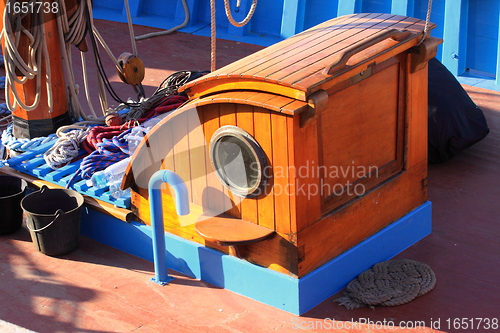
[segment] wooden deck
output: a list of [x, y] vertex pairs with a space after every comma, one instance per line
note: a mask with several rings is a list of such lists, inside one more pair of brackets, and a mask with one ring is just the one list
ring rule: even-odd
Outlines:
[[[427, 264], [436, 272], [437, 284], [433, 291], [404, 306], [372, 309], [366, 308], [348, 311], [333, 302], [341, 293], [332, 297], [301, 317], [295, 316], [230, 292], [171, 272], [177, 279], [164, 288], [148, 281], [154, 275], [153, 264], [82, 237], [79, 249], [60, 258], [52, 258], [39, 253], [33, 248], [28, 231], [24, 228], [11, 235], [0, 237], [0, 319], [40, 332], [208, 332], [227, 333], [250, 332], [295, 332], [299, 325], [306, 332], [322, 332], [321, 327], [328, 328], [331, 319], [341, 322], [338, 327], [352, 325], [351, 321], [392, 321], [397, 325], [407, 322], [423, 321], [427, 327], [417, 330], [400, 330], [411, 332], [499, 332], [500, 328], [453, 330], [453, 318], [500, 318], [500, 204], [500, 93], [476, 88], [466, 87], [474, 101], [484, 110], [491, 132], [484, 140], [450, 161], [442, 164], [429, 166], [428, 183], [428, 196], [433, 205], [433, 233], [396, 257], [417, 260]], [[171, 72], [186, 69], [201, 70], [209, 68], [209, 39], [178, 33], [173, 35], [139, 42], [139, 53], [147, 67], [145, 83], [147, 95]], [[116, 55], [130, 50], [127, 25], [97, 21], [97, 26]], [[219, 68], [257, 50], [261, 47], [220, 41], [218, 54]], [[384, 330], [357, 324], [351, 329], [323, 330], [339, 332], [394, 332], [389, 329]], [[118, 93], [125, 98], [132, 95], [132, 89], [116, 83]], [[440, 329], [430, 329], [431, 323], [440, 319]], [[154, 29], [137, 27], [136, 33], [145, 33]], [[110, 73], [112, 66], [103, 53], [103, 59]], [[451, 328], [448, 328], [447, 318], [451, 318]], [[118, 77], [114, 73], [113, 80], [118, 83]], [[85, 96], [81, 92], [83, 106]]]

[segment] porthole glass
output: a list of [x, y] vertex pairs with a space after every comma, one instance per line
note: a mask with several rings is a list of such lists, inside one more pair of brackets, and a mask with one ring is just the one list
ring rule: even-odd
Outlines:
[[264, 186], [266, 181], [263, 175], [263, 171], [266, 165], [265, 155], [262, 149], [251, 135], [240, 128], [233, 126], [223, 126], [213, 134], [210, 144], [210, 157], [213, 168], [218, 178], [226, 188], [227, 188], [233, 193], [241, 197], [248, 197], [260, 194], [259, 189]]

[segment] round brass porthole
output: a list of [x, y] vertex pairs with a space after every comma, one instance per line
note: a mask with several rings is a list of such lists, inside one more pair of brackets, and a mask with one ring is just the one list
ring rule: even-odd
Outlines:
[[212, 166], [218, 178], [226, 188], [236, 195], [243, 197], [250, 197], [259, 195], [261, 191], [259, 191], [266, 183], [264, 171], [267, 164], [264, 152], [255, 139], [245, 131], [238, 127], [229, 125], [219, 128], [213, 135], [210, 142], [210, 158]]

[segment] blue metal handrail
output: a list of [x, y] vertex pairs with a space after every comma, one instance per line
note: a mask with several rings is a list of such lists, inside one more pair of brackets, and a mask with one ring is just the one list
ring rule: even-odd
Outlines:
[[174, 190], [176, 198], [176, 209], [178, 215], [185, 215], [189, 214], [189, 206], [188, 191], [185, 183], [179, 175], [172, 171], [168, 170], [159, 170], [153, 174], [149, 181], [148, 189], [150, 205], [151, 218], [151, 222], [153, 230], [153, 251], [155, 272], [155, 276], [150, 280], [161, 285], [167, 284], [175, 278], [168, 276], [168, 268], [165, 255], [166, 249], [165, 245], [164, 228], [161, 194], [161, 184], [166, 183], [172, 186]]

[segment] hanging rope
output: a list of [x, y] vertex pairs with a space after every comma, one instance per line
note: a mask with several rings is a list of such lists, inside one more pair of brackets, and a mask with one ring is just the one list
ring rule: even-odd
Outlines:
[[[81, 106], [78, 99], [78, 88], [75, 82], [71, 61], [71, 51], [68, 43], [66, 43], [65, 37], [70, 31], [70, 27], [66, 13], [64, 2], [64, 0], [58, 0], [59, 7], [61, 10], [61, 14], [56, 16], [56, 20], [58, 32], [59, 44], [61, 52], [61, 55], [64, 66], [64, 73], [66, 81], [73, 118], [77, 120], [81, 117], [84, 121], [88, 119]], [[81, 29], [80, 25], [74, 25], [74, 29]], [[84, 7], [84, 1], [81, 1], [80, 6]], [[70, 38], [71, 42], [74, 39]]]
[[[229, 0], [224, 0], [225, 8], [226, 15], [231, 23], [232, 24], [236, 27], [242, 27], [248, 23], [252, 17], [255, 11], [257, 4], [257, 0], [253, 0], [250, 10], [245, 19], [240, 22], [235, 21], [233, 17], [232, 16], [230, 7], [229, 2]], [[238, 0], [237, 2], [237, 6], [239, 9], [240, 5], [240, 1], [242, 0]]]
[[134, 31], [133, 29], [131, 17], [129, 4], [128, 0], [124, 0], [126, 9], [128, 26], [129, 30], [129, 35], [131, 39], [133, 54], [137, 56], [138, 55], [136, 43], [134, 35]]
[[[216, 70], [216, 21], [215, 0], [210, 0], [211, 18], [211, 70], [212, 72]], [[251, 7], [248, 14], [243, 21], [239, 22], [235, 21], [231, 13], [229, 2], [229, 0], [224, 0], [226, 16], [227, 16], [231, 24], [237, 27], [242, 27], [248, 23], [252, 17], [255, 11], [257, 4], [257, 0], [253, 0]], [[240, 0], [237, 0], [237, 7], [240, 8]]]
[[135, 37], [135, 40], [140, 40], [153, 37], [165, 35], [169, 34], [185, 27], [189, 21], [190, 17], [189, 10], [187, 5], [186, 0], [182, 0], [182, 2], [184, 9], [185, 15], [185, 19], [183, 23], [182, 24], [172, 28], [164, 31], [154, 32]]
[[430, 19], [432, 4], [432, 0], [429, 0], [428, 3], [428, 7], [427, 12], [426, 19], [424, 27], [423, 35], [421, 39], [418, 43], [417, 45], [419, 46], [426, 38], [428, 33], [428, 27]]
[[[8, 108], [12, 113], [16, 110], [18, 106], [27, 111], [31, 111], [37, 108], [40, 101], [41, 93], [41, 72], [42, 53], [45, 61], [46, 71], [47, 98], [48, 102], [49, 112], [52, 112], [53, 103], [52, 98], [52, 89], [50, 73], [50, 62], [45, 37], [44, 18], [43, 11], [32, 15], [32, 25], [29, 31], [22, 24], [22, 20], [28, 14], [18, 13], [7, 11], [7, 6], [5, 7], [3, 19], [3, 29], [0, 35], [0, 39], [4, 38], [5, 45], [4, 52], [4, 57], [6, 76], [5, 100]], [[33, 103], [29, 105], [21, 99], [15, 83], [23, 85], [29, 80], [36, 79], [36, 83], [35, 94]], [[29, 39], [29, 54], [27, 64], [22, 58], [18, 50], [18, 47], [22, 34]], [[35, 0], [30, 0], [27, 5], [29, 5]], [[13, 95], [14, 101], [12, 101], [10, 91]], [[16, 71], [20, 71], [21, 75], [17, 75]]]
[[69, 163], [78, 156], [79, 147], [81, 143], [85, 139], [91, 129], [89, 128], [85, 129], [76, 129], [62, 135], [51, 148], [44, 153], [44, 159], [47, 164], [50, 168], [54, 170]]
[[211, 72], [212, 72], [216, 70], [216, 25], [215, 0], [210, 0], [211, 16]]

